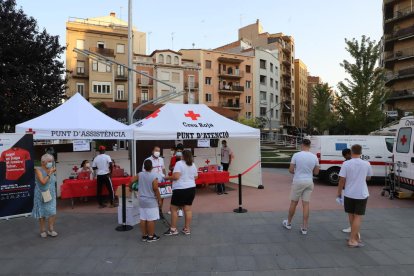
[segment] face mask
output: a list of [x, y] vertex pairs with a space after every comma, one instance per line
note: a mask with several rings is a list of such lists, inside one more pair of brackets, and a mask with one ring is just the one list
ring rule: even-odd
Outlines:
[[160, 156], [160, 152], [157, 151], [153, 153], [154, 157], [158, 157], [157, 158]]
[[91, 166], [89, 165], [91, 164], [87, 163], [86, 162], [85, 167], [89, 168]]
[[48, 169], [52, 168], [53, 164], [52, 162], [48, 162], [46, 165], [47, 170]]
[[178, 157], [182, 157], [182, 152], [177, 152], [176, 155]]
[[224, 144], [222, 144], [222, 147], [226, 147], [226, 145]]

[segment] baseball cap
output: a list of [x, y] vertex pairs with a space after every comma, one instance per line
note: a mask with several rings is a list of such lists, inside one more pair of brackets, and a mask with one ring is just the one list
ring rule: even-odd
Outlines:
[[102, 145], [100, 146], [99, 147], [99, 151], [105, 151], [106, 149], [106, 147]]

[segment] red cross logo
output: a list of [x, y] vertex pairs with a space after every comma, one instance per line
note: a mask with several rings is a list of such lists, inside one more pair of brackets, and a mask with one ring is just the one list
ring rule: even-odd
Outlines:
[[208, 159], [204, 162], [208, 165], [210, 162], [210, 160]]
[[78, 167], [76, 165], [71, 169], [76, 172], [78, 171]]
[[403, 146], [404, 146], [407, 141], [406, 134], [405, 136], [404, 134], [400, 140]]
[[26, 132], [26, 133], [30, 133], [34, 135], [36, 132], [31, 129], [33, 128], [29, 128]]
[[186, 116], [184, 117], [188, 117], [192, 119], [193, 120], [197, 120], [199, 116], [200, 117], [201, 117], [200, 114], [197, 114], [195, 113], [191, 110], [189, 110], [187, 114], [183, 114]]
[[158, 115], [160, 111], [160, 109], [157, 109], [157, 110], [145, 118], [146, 119], [152, 118], [156, 118]]

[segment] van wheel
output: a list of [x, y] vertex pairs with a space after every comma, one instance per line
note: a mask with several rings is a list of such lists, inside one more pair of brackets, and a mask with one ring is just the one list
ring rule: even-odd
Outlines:
[[335, 186], [337, 186], [339, 182], [339, 173], [340, 169], [338, 168], [332, 168], [327, 171], [327, 179], [330, 185]]

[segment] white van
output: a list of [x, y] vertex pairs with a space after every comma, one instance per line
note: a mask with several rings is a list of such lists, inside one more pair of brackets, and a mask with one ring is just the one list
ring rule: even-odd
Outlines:
[[361, 158], [370, 162], [373, 169], [373, 177], [383, 178], [387, 176], [387, 169], [392, 160], [393, 146], [395, 137], [391, 136], [375, 136], [346, 135], [342, 136], [310, 136], [311, 144], [311, 152], [317, 155], [320, 165], [320, 176], [326, 178], [331, 185], [337, 185], [339, 181], [339, 171], [344, 159], [342, 155], [342, 150], [346, 148], [351, 148], [352, 145], [357, 144], [362, 145], [362, 154]]
[[409, 116], [401, 119], [398, 126], [397, 133], [396, 141], [393, 153], [394, 155], [394, 170], [397, 181], [399, 180], [400, 187], [413, 191], [414, 191], [414, 139], [413, 135], [414, 125], [414, 116]]

